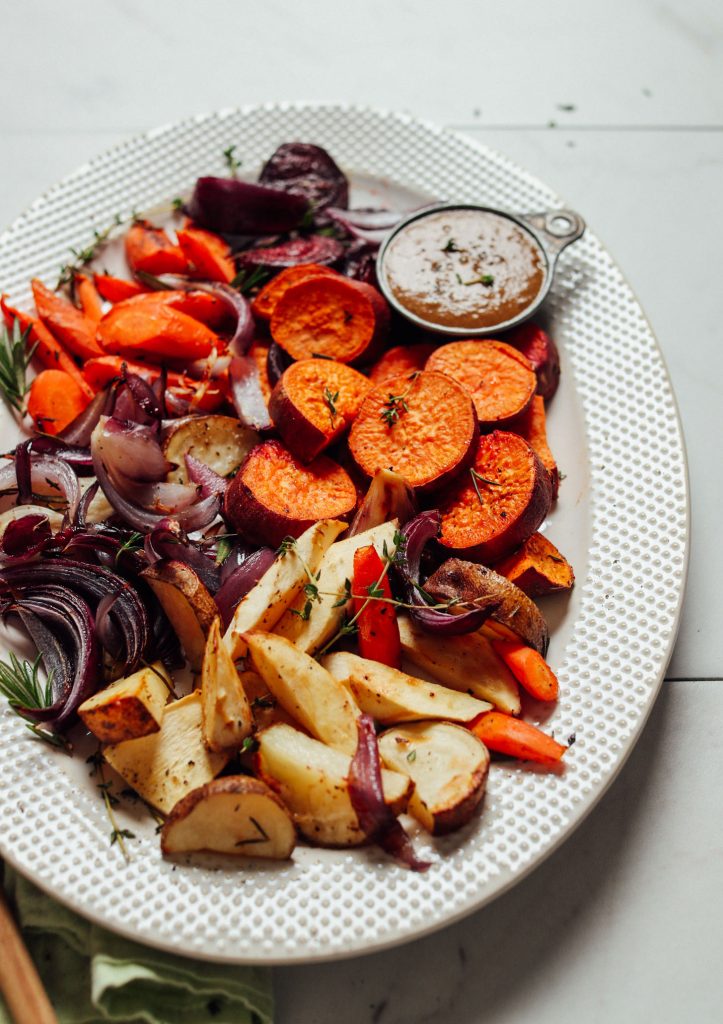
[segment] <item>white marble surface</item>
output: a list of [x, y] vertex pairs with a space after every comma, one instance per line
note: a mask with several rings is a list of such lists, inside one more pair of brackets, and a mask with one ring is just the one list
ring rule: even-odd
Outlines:
[[132, 133], [207, 109], [283, 99], [346, 101], [400, 109], [461, 130], [504, 152], [550, 184], [580, 211], [618, 259], [650, 318], [668, 363], [680, 406], [689, 450], [694, 524], [688, 593], [667, 683], [637, 750], [601, 804], [564, 847], [517, 888], [466, 921], [400, 950], [332, 965], [276, 970], [279, 1024], [419, 1024], [429, 1021], [481, 1024], [638, 1021], [645, 1015], [661, 1023], [723, 1020], [719, 962], [723, 953], [723, 929], [717, 907], [723, 879], [723, 828], [718, 779], [723, 768], [719, 721], [723, 715], [723, 634], [717, 582], [723, 575], [723, 547], [717, 540], [723, 497], [721, 465], [723, 345], [719, 307], [723, 210], [723, 10], [716, 0], [515, 2], [374, 0], [353, 7], [329, 0], [203, 0], [71, 0], [0, 0], [4, 46], [0, 77], [0, 225], [9, 222], [39, 193], [85, 160]]

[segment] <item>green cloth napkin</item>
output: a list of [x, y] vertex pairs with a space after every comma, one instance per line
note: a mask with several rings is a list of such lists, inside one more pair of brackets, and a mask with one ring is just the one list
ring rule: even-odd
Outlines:
[[[270, 970], [261, 968], [221, 965], [188, 959], [148, 948], [115, 935], [87, 921], [58, 904], [6, 865], [3, 874], [8, 899], [22, 928], [24, 938], [55, 1009], [60, 1024], [95, 1024], [144, 1022], [154, 1024], [273, 1024], [273, 1000]], [[10, 1024], [10, 1018], [0, 996], [0, 1024]]]

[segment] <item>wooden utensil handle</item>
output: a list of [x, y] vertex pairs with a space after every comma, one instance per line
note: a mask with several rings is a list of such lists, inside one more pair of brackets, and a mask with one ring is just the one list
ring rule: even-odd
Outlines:
[[47, 996], [41, 981], [4, 898], [0, 892], [0, 988], [11, 1016], [15, 1024], [57, 1024], [57, 1018]]

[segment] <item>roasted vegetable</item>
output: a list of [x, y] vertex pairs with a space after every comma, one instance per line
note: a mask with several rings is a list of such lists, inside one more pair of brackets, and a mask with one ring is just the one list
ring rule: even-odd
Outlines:
[[450, 342], [437, 348], [427, 360], [426, 369], [445, 374], [457, 381], [473, 400], [481, 426], [485, 429], [507, 427], [529, 407], [535, 392], [537, 381], [529, 360], [514, 348], [500, 341], [489, 340]]
[[149, 585], [160, 602], [180, 641], [192, 668], [197, 671], [201, 669], [207, 636], [218, 613], [215, 602], [198, 576], [189, 566], [180, 561], [160, 560], [142, 572], [141, 576]]
[[554, 766], [559, 763], [568, 748], [534, 726], [524, 721], [496, 711], [492, 711], [484, 714], [470, 725], [471, 730], [484, 744], [490, 750], [523, 760], [529, 760], [548, 766]]
[[308, 202], [304, 197], [231, 178], [206, 176], [198, 179], [187, 208], [192, 220], [206, 229], [223, 234], [249, 235], [284, 232], [299, 226], [308, 209]]
[[78, 708], [78, 714], [87, 728], [103, 743], [116, 743], [144, 736], [159, 730], [164, 710], [169, 694], [170, 680], [164, 667], [159, 661], [125, 678], [120, 679], [88, 699]]
[[289, 288], [293, 285], [313, 277], [338, 276], [338, 273], [329, 267], [318, 263], [302, 263], [282, 270], [269, 281], [252, 301], [252, 308], [255, 318], [269, 323], [277, 303]]
[[188, 475], [184, 455], [190, 455], [222, 477], [229, 476], [237, 470], [258, 440], [258, 435], [252, 430], [241, 425], [235, 418], [221, 415], [191, 416], [174, 421], [166, 430], [162, 446], [166, 459], [175, 464], [168, 476], [168, 480], [181, 484], [188, 484]]
[[291, 194], [305, 197], [314, 211], [318, 212], [329, 206], [344, 208], [348, 206], [349, 185], [346, 177], [326, 150], [316, 145], [300, 142], [293, 142], [280, 145], [262, 168], [258, 181]]
[[423, 370], [427, 361], [435, 350], [436, 346], [430, 343], [421, 343], [412, 345], [401, 345], [388, 349], [372, 367], [369, 374], [374, 386], [378, 385], [390, 378]]
[[512, 555], [503, 561], [495, 565], [495, 572], [506, 577], [530, 597], [541, 596], [558, 591], [571, 589], [574, 584], [574, 573], [570, 564], [546, 536], [536, 532]]
[[252, 732], [253, 722], [251, 707], [235, 664], [223, 641], [218, 617], [210, 626], [202, 664], [201, 685], [203, 704], [203, 738], [209, 749], [216, 752], [233, 751], [240, 748], [245, 738]]
[[529, 407], [508, 429], [524, 437], [538, 456], [550, 475], [552, 491], [552, 501], [556, 500], [558, 495], [560, 478], [559, 470], [547, 440], [546, 416], [544, 400], [540, 395], [535, 395]]
[[530, 362], [537, 376], [537, 394], [546, 400], [552, 398], [558, 387], [560, 376], [560, 367], [559, 354], [554, 340], [538, 325], [528, 321], [512, 331], [507, 337], [507, 341], [525, 355]]

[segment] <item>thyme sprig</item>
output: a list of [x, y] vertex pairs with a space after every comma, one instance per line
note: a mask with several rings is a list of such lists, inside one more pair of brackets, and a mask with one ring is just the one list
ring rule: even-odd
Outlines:
[[115, 559], [116, 565], [123, 554], [131, 554], [143, 549], [143, 534], [133, 531], [130, 535], [120, 546], [116, 553]]
[[501, 482], [492, 480], [484, 477], [471, 467], [469, 471], [473, 486], [478, 499], [481, 505], [485, 505], [479, 488], [479, 484], [496, 487], [502, 486]]
[[103, 800], [108, 818], [111, 826], [110, 837], [110, 846], [117, 844], [126, 862], [130, 863], [130, 857], [125, 840], [135, 838], [135, 834], [128, 829], [120, 828], [113, 809], [121, 803], [120, 799], [113, 791], [111, 781], [106, 779], [104, 771], [105, 763], [100, 746], [95, 753], [86, 758], [86, 762], [92, 766], [90, 773], [91, 777], [96, 776], [101, 780], [96, 784]]
[[321, 574], [321, 570], [314, 574], [299, 552], [295, 537], [287, 536], [283, 540], [276, 553], [280, 557], [284, 557], [290, 550], [295, 550], [307, 578], [307, 582], [302, 589], [306, 599], [302, 610], [290, 609], [291, 612], [305, 621], [309, 620], [314, 601], [321, 603], [321, 595], [318, 584]]
[[30, 324], [23, 332], [16, 317], [11, 329], [3, 326], [0, 336], [0, 390], [6, 403], [18, 413], [23, 413], [23, 400], [29, 389], [26, 377], [28, 367], [35, 351], [36, 345], [27, 350], [27, 343], [31, 328]]
[[331, 390], [325, 386], [323, 394], [324, 400], [329, 409], [331, 421], [331, 427], [334, 428], [335, 424], [335, 420], [338, 414], [336, 404], [339, 400], [340, 394], [338, 390], [332, 394]]
[[380, 413], [381, 420], [387, 424], [390, 428], [399, 421], [402, 412], [409, 412], [409, 406], [406, 400], [412, 389], [415, 381], [419, 375], [420, 371], [416, 371], [407, 378], [410, 382], [406, 389], [400, 395], [389, 394], [387, 400], [384, 404]]
[[223, 155], [224, 161], [232, 178], [236, 178], [238, 170], [242, 167], [242, 161], [234, 155], [237, 148], [238, 147], [234, 144], [223, 150]]
[[0, 693], [6, 698], [11, 709], [25, 721], [25, 725], [34, 737], [54, 747], [70, 752], [71, 746], [65, 738], [39, 726], [35, 722], [28, 721], [23, 709], [28, 708], [40, 709], [49, 707], [53, 703], [52, 684], [52, 671], [43, 684], [39, 675], [41, 657], [39, 653], [32, 664], [25, 660], [21, 661], [14, 653], [10, 651], [8, 663], [0, 659]]
[[455, 253], [460, 251], [458, 247], [454, 238], [450, 237], [442, 248], [441, 252], [450, 253]]
[[[93, 261], [109, 241], [114, 230], [122, 225], [124, 221], [120, 214], [116, 214], [111, 225], [102, 231], [93, 230], [93, 241], [83, 249], [69, 248], [73, 259], [61, 266], [56, 289], [71, 284], [76, 273]], [[136, 214], [132, 214], [131, 220], [137, 219]]]

